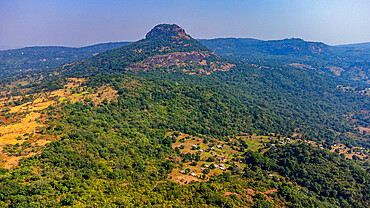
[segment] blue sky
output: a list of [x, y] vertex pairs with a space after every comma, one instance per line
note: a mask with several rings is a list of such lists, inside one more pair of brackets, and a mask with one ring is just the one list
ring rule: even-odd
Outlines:
[[338, 44], [370, 41], [370, 0], [364, 0], [211, 0], [110, 0], [80, 0], [76, 1], [68, 0], [0, 0], [0, 45], [2, 49], [6, 48], [41, 45], [83, 46], [102, 42], [121, 41], [133, 41], [143, 38], [150, 29], [157, 24], [164, 23], [175, 23], [184, 28], [188, 34], [195, 38], [236, 37], [251, 37], [261, 39], [279, 39], [297, 37], [307, 40], [324, 42], [330, 44]]

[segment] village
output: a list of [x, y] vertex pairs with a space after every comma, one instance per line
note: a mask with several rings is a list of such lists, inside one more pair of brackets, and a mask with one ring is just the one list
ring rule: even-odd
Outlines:
[[[182, 155], [169, 157], [178, 165], [169, 176], [169, 180], [182, 184], [184, 184], [196, 181], [207, 180], [212, 176], [216, 176], [228, 171], [235, 171], [242, 172], [247, 165], [243, 155], [248, 150], [264, 152], [271, 148], [278, 148], [280, 146], [298, 142], [303, 142], [309, 145], [317, 146], [321, 149], [325, 149], [322, 145], [312, 141], [302, 140], [299, 138], [292, 138], [288, 137], [284, 138], [275, 136], [267, 136], [245, 135], [234, 138], [230, 138], [227, 142], [222, 140], [207, 137], [202, 135], [198, 136], [192, 136], [187, 134], [176, 132], [170, 132], [166, 135], [175, 141], [172, 145], [173, 149]], [[369, 151], [361, 147], [357, 147], [349, 148], [344, 145], [339, 143], [334, 143], [328, 151], [343, 154], [345, 158], [352, 159], [357, 157], [362, 160], [368, 158]], [[278, 173], [270, 173], [269, 176], [272, 177], [278, 176]]]

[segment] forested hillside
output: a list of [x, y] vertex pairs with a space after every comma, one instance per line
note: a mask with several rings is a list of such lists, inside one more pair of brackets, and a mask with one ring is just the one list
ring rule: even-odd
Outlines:
[[[365, 208], [370, 202], [370, 166], [369, 95], [353, 90], [347, 90], [346, 86], [356, 86], [355, 82], [287, 65], [276, 65], [269, 67], [225, 59], [199, 43], [178, 26], [162, 24], [153, 28], [143, 40], [47, 71], [26, 74], [21, 77], [1, 81], [0, 170], [0, 206], [5, 207], [354, 207]], [[260, 42], [252, 39], [244, 42]]]
[[370, 51], [368, 47], [360, 47], [360, 45], [349, 45], [345, 47], [331, 46], [318, 42], [308, 42], [298, 38], [294, 38], [281, 40], [274, 40], [264, 41], [252, 39], [234, 38], [219, 38], [221, 39], [198, 40], [203, 44], [211, 49], [218, 54], [226, 58], [243, 61], [247, 63], [261, 65], [267, 67], [277, 67], [287, 65], [295, 67], [304, 70], [310, 70], [331, 75], [340, 77], [349, 80], [354, 80], [363, 82], [369, 85], [370, 69], [369, 70], [370, 60]]
[[0, 78], [4, 78], [14, 76], [25, 72], [37, 70], [38, 71], [55, 68], [56, 67], [63, 64], [90, 57], [106, 51], [112, 49], [121, 47], [125, 45], [130, 44], [129, 42], [117, 42], [115, 43], [108, 43], [98, 44], [90, 46], [78, 48], [64, 47], [53, 46], [37, 47], [30, 47], [18, 49], [10, 50], [6, 50], [0, 51]]

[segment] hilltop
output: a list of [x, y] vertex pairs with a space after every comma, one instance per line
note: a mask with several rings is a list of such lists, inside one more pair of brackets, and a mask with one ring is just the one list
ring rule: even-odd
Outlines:
[[176, 25], [171, 25], [164, 24], [155, 26], [152, 30], [147, 33], [146, 38], [120, 48], [107, 51], [98, 55], [75, 63], [63, 65], [57, 71], [61, 73], [77, 73], [85, 75], [91, 73], [111, 73], [117, 71], [149, 71], [153, 70], [170, 71], [183, 71], [189, 74], [209, 74], [215, 71], [227, 71], [235, 65], [229, 63], [221, 57], [213, 52], [185, 33], [183, 29]]

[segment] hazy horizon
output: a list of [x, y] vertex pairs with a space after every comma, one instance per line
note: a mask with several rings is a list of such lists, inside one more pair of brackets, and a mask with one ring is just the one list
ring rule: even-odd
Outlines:
[[[86, 47], [94, 45], [107, 43], [122, 42], [134, 42], [140, 40], [139, 38], [138, 40], [128, 41], [115, 41], [101, 42], [84, 45], [78, 46], [80, 45], [75, 46], [63, 45], [38, 45], [20, 46], [12, 46], [0, 45], [0, 51], [5, 50], [13, 50], [30, 47], [64, 47], [77, 48]], [[266, 40], [252, 37], [215, 37], [213, 38], [194, 38], [197, 39], [209, 39], [228, 38], [239, 38], [243, 39], [246, 38], [256, 39], [264, 41], [268, 41]], [[333, 46], [348, 45], [353, 44], [370, 43], [370, 42], [356, 42], [352, 43], [348, 43], [335, 45], [331, 45], [329, 46]], [[269, 39], [272, 40], [283, 40], [281, 39]], [[289, 37], [292, 38], [300, 38], [298, 37]], [[322, 42], [320, 41], [312, 41], [315, 42]], [[311, 41], [309, 40], [304, 40], [307, 41]], [[284, 38], [282, 39], [287, 39], [285, 38]]]
[[323, 42], [329, 45], [335, 45], [370, 42], [370, 29], [369, 25], [370, 15], [370, 2], [363, 0], [348, 1], [344, 0], [313, 1], [305, 0], [294, 2], [287, 0], [236, 1], [228, 2], [217, 0], [196, 1], [192, 0], [186, 1], [153, 0], [121, 1], [108, 0], [103, 2], [95, 0], [88, 1], [84, 0], [78, 2], [67, 0], [62, 2], [38, 0], [25, 2], [17, 0], [12, 1], [0, 0], [0, 50], [36, 46], [56, 46], [81, 47], [100, 43], [134, 41], [144, 38], [146, 33], [157, 24], [166, 23], [177, 24], [193, 37], [199, 39], [226, 38], [230, 37], [243, 38], [254, 38], [262, 40], [273, 40], [297, 37], [308, 41]]

